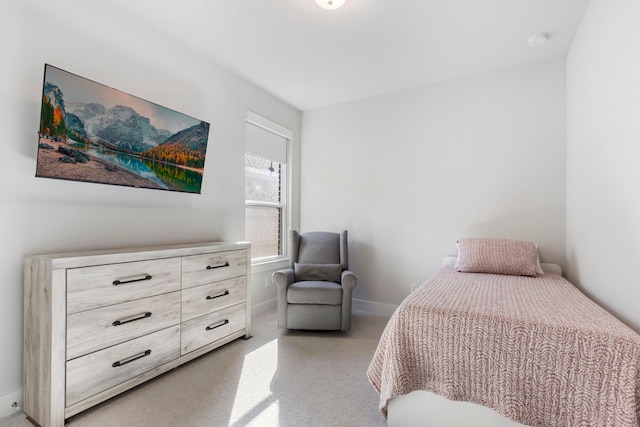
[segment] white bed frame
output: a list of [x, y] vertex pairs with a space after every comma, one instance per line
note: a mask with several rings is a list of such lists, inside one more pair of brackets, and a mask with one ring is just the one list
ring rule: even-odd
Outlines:
[[463, 427], [467, 426], [480, 427], [526, 427], [521, 424], [504, 417], [494, 410], [474, 403], [456, 401], [452, 401], [433, 393], [424, 391], [415, 391], [409, 394], [393, 398], [388, 405], [387, 427]]
[[[416, 391], [409, 394], [393, 398], [388, 405], [387, 427], [459, 427], [463, 426], [484, 427], [526, 427], [521, 424], [504, 417], [494, 410], [477, 404], [466, 402], [452, 401], [430, 392], [424, 391]], [[547, 273], [562, 274], [562, 269], [558, 264], [541, 263], [542, 269]], [[457, 256], [446, 256], [443, 260], [443, 266], [454, 263]]]

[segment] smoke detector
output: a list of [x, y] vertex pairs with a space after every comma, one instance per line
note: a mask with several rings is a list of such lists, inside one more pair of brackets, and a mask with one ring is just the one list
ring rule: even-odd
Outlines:
[[531, 47], [538, 47], [544, 44], [548, 41], [549, 37], [549, 33], [540, 33], [532, 35], [528, 38], [528, 45]]

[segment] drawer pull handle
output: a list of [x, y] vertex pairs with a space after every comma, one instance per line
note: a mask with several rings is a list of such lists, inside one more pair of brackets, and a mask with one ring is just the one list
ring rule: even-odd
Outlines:
[[131, 317], [120, 320], [117, 320], [112, 323], [112, 326], [117, 326], [132, 322], [150, 317], [151, 317], [152, 313], [151, 312], [147, 312], [145, 313], [140, 315], [136, 315]]
[[229, 323], [229, 320], [226, 319], [214, 325], [207, 326], [206, 329], [208, 331], [221, 327]]
[[151, 280], [153, 276], [149, 275], [143, 276], [145, 277], [135, 279], [127, 280], [116, 280], [111, 283], [115, 286], [142, 281]]
[[206, 300], [211, 300], [222, 297], [229, 295], [229, 291], [227, 289], [225, 292], [217, 295], [210, 295], [206, 297]]
[[114, 362], [111, 367], [117, 367], [122, 366], [129, 363], [142, 358], [150, 355], [151, 354], [151, 350], [149, 349], [144, 352], [130, 357], [119, 361]]
[[205, 268], [208, 270], [210, 270], [220, 268], [229, 267], [230, 265], [227, 261], [226, 263], [217, 265], [210, 265]]

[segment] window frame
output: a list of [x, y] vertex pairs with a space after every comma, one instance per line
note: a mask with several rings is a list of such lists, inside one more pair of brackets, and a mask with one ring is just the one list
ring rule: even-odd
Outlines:
[[[260, 271], [266, 271], [275, 268], [283, 268], [288, 266], [289, 256], [288, 249], [288, 237], [291, 221], [291, 181], [290, 177], [291, 151], [291, 141], [293, 137], [292, 131], [255, 113], [248, 111], [245, 126], [253, 125], [281, 137], [285, 140], [286, 159], [284, 163], [260, 154], [253, 153], [245, 148], [245, 155], [248, 153], [270, 160], [276, 161], [283, 166], [283, 171], [281, 171], [281, 194], [280, 203], [247, 200], [247, 195], [245, 192], [245, 230], [246, 228], [246, 207], [276, 207], [281, 209], [280, 222], [280, 237], [281, 254], [267, 257], [255, 258], [251, 258], [252, 269], [257, 272]], [[246, 178], [246, 164], [245, 166], [245, 180]]]
[[[245, 193], [245, 227], [246, 225], [246, 217], [247, 207], [272, 208], [280, 209], [279, 216], [279, 229], [280, 233], [279, 240], [279, 246], [280, 254], [265, 257], [255, 258], [252, 257], [252, 263], [267, 262], [271, 260], [276, 260], [287, 256], [287, 245], [286, 236], [288, 212], [287, 203], [288, 199], [287, 182], [288, 184], [287, 163], [277, 163], [280, 165], [279, 178], [279, 196], [280, 202], [276, 202], [252, 200], [247, 199]], [[277, 160], [245, 151], [245, 155], [250, 154], [265, 160], [276, 162]], [[245, 174], [246, 172], [246, 164], [245, 166]]]

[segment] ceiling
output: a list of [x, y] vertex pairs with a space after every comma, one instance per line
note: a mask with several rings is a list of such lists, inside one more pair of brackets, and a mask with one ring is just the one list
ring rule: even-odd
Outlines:
[[[295, 107], [303, 111], [478, 73], [559, 57], [567, 52], [590, 0], [348, 0], [341, 9], [324, 11], [312, 0], [182, 0], [178, 1], [138, 0], [109, 0], [125, 11], [146, 22]], [[530, 48], [527, 42], [528, 36], [541, 32], [550, 33], [550, 40], [542, 47]]]

